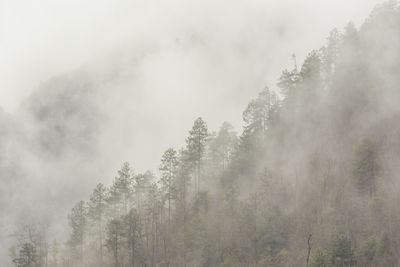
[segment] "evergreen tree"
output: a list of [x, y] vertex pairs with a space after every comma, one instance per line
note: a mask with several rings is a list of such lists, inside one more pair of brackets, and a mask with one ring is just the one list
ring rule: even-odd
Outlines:
[[355, 259], [354, 252], [351, 246], [351, 241], [347, 236], [340, 234], [335, 237], [332, 242], [330, 250], [331, 260], [333, 266], [341, 267], [346, 266], [346, 267], [355, 265]]
[[208, 129], [206, 124], [201, 117], [196, 119], [192, 128], [189, 132], [189, 136], [186, 140], [187, 148], [188, 158], [193, 165], [195, 172], [195, 192], [199, 192], [200, 188], [200, 184], [202, 167], [202, 162], [206, 146], [207, 140], [209, 135], [208, 133]]
[[270, 125], [274, 123], [274, 119], [276, 118], [276, 114], [278, 102], [276, 95], [270, 89], [266, 87], [263, 91], [260, 92], [257, 98], [251, 101], [248, 105], [246, 109], [243, 113], [243, 119], [245, 124], [244, 129], [244, 134], [260, 134], [262, 137], [265, 136], [267, 130]]
[[133, 186], [134, 194], [136, 197], [136, 208], [140, 214], [142, 209], [142, 205], [143, 199], [145, 193], [148, 189], [152, 180], [154, 179], [154, 176], [152, 172], [148, 171], [147, 172], [138, 174], [133, 177]]
[[173, 149], [169, 147], [164, 153], [161, 159], [161, 164], [159, 169], [161, 173], [160, 181], [161, 187], [168, 204], [168, 224], [170, 224], [171, 216], [171, 200], [176, 197], [176, 177], [178, 165], [178, 157], [177, 152]]
[[359, 145], [356, 150], [355, 154], [355, 158], [353, 166], [353, 177], [354, 183], [357, 189], [362, 193], [367, 193], [371, 198], [376, 195], [377, 187], [377, 179], [380, 172], [380, 166], [378, 162], [378, 158], [377, 149], [376, 145], [369, 139], [364, 139]]
[[36, 246], [34, 244], [30, 243], [24, 243], [21, 247], [19, 251], [18, 257], [13, 259], [13, 263], [18, 267], [42, 267], [39, 263], [39, 257], [36, 250]]
[[227, 168], [228, 165], [231, 161], [236, 148], [238, 143], [238, 139], [232, 125], [228, 122], [224, 122], [221, 126], [217, 135], [217, 136], [210, 141], [210, 157], [212, 168], [223, 171]]
[[300, 75], [296, 67], [292, 71], [284, 70], [281, 75], [278, 81], [277, 85], [285, 99], [287, 99], [291, 97], [299, 83], [300, 79]]
[[117, 267], [121, 267], [122, 262], [120, 259], [122, 250], [125, 243], [124, 238], [124, 224], [123, 220], [119, 219], [112, 219], [107, 223], [106, 246], [111, 253], [112, 253], [114, 261], [114, 266]]
[[69, 224], [72, 231], [69, 239], [68, 244], [78, 255], [78, 259], [83, 260], [84, 240], [85, 234], [87, 230], [87, 207], [83, 201], [79, 201], [73, 208], [68, 216]]
[[90, 201], [88, 203], [88, 216], [95, 225], [97, 229], [96, 234], [97, 232], [98, 245], [99, 249], [100, 263], [102, 266], [103, 262], [103, 228], [105, 209], [106, 209], [107, 189], [103, 184], [99, 183], [93, 191], [90, 197]]
[[[137, 258], [139, 257], [138, 252], [139, 243], [142, 236], [141, 222], [139, 215], [135, 209], [131, 209], [129, 213], [123, 217], [122, 221], [124, 229], [124, 237], [126, 238], [126, 242], [127, 248], [129, 252], [130, 258], [130, 266], [135, 267], [135, 263], [137, 262]], [[118, 242], [117, 237], [114, 237], [114, 246], [116, 246]]]

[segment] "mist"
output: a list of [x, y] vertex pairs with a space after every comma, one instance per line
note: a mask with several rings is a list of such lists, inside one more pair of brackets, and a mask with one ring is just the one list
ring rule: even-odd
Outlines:
[[[180, 205], [195, 206], [203, 191], [211, 195], [208, 201], [223, 204], [217, 197], [235, 189], [241, 202], [257, 201], [257, 194], [267, 195], [264, 206], [276, 206], [281, 220], [294, 219], [301, 226], [283, 234], [286, 239], [262, 261], [260, 255], [250, 255], [255, 261], [230, 257], [219, 263], [202, 264], [196, 252], [182, 252], [176, 240], [177, 255], [168, 258], [174, 266], [295, 266], [296, 259], [306, 260], [290, 250], [303, 241], [298, 236], [312, 234], [323, 250], [327, 246], [328, 234], [322, 230], [308, 230], [303, 216], [313, 220], [306, 207], [318, 194], [325, 194], [327, 201], [335, 194], [352, 194], [354, 188], [340, 178], [330, 182], [324, 181], [324, 191], [318, 187], [320, 180], [309, 182], [310, 177], [349, 177], [355, 147], [363, 140], [370, 140], [386, 158], [384, 175], [398, 188], [394, 173], [397, 169], [396, 152], [388, 148], [398, 134], [397, 129], [390, 126], [398, 115], [397, 91], [398, 39], [392, 24], [379, 17], [369, 26], [369, 15], [379, 1], [301, 1], [204, 1], [198, 3], [183, 1], [158, 2], [154, 1], [98, 1], [94, 2], [68, 1], [0, 1], [0, 107], [1, 140], [0, 187], [1, 265], [11, 266], [9, 248], [17, 254], [15, 235], [25, 224], [46, 225], [46, 235], [49, 240], [57, 239], [65, 249], [70, 231], [67, 215], [78, 200], [87, 200], [93, 189], [100, 182], [111, 189], [120, 176], [119, 170], [124, 162], [131, 163], [128, 172], [132, 179], [148, 175], [148, 186], [162, 180], [163, 172], [159, 167], [164, 151], [171, 147], [178, 152], [180, 160], [177, 177], [190, 177], [189, 188], [184, 200], [177, 196], [173, 205], [176, 218], [175, 227], [180, 228]], [[191, 140], [188, 132], [200, 116], [208, 128], [203, 160], [190, 158]], [[261, 139], [258, 128], [251, 124], [252, 109], [266, 94], [277, 111], [270, 113]], [[312, 88], [301, 96], [288, 95], [279, 83], [283, 69], [297, 69], [301, 82], [293, 87]], [[338, 62], [327, 63], [326, 55], [332, 55], [319, 47], [329, 48], [327, 38], [334, 27], [339, 29], [343, 41]], [[322, 82], [307, 77], [308, 63], [313, 48], [319, 51]], [[360, 45], [345, 41], [350, 20], [360, 35]], [[223, 151], [222, 171], [217, 163], [222, 135], [228, 133], [230, 150]], [[267, 182], [280, 184], [276, 192], [258, 192], [268, 177], [275, 177]], [[94, 261], [71, 262], [64, 250], [64, 266], [97, 266]], [[361, 242], [361, 235], [351, 227], [343, 231], [354, 241]], [[288, 260], [281, 263], [266, 258], [276, 258], [279, 253], [289, 253]], [[328, 218], [326, 206], [317, 211], [317, 221]], [[368, 69], [368, 80], [358, 83], [355, 78], [363, 77], [362, 68]], [[211, 215], [184, 213], [183, 217], [206, 218]], [[96, 250], [87, 246], [88, 257], [95, 258]], [[269, 124], [273, 113], [280, 118], [276, 125]], [[273, 225], [266, 228], [273, 232], [285, 231]], [[364, 50], [360, 58], [353, 55], [360, 46]], [[388, 40], [389, 45], [374, 44], [375, 40]], [[365, 208], [364, 201], [354, 197], [354, 202]], [[316, 86], [322, 91], [314, 96], [311, 92]], [[232, 127], [220, 128], [224, 121], [230, 122]], [[135, 259], [132, 263], [140, 266], [148, 264]], [[141, 214], [139, 203], [130, 204]], [[128, 215], [126, 211], [117, 210], [118, 216]], [[346, 70], [353, 71], [354, 78], [350, 79]], [[379, 82], [385, 90], [381, 92], [376, 89]], [[221, 215], [216, 207], [209, 213]], [[249, 121], [243, 120], [247, 111], [250, 115]], [[313, 105], [304, 100], [312, 96]], [[121, 256], [124, 263], [129, 254]], [[344, 90], [348, 83], [352, 90]], [[79, 253], [72, 246], [71, 253]], [[374, 196], [378, 189], [371, 189]]]

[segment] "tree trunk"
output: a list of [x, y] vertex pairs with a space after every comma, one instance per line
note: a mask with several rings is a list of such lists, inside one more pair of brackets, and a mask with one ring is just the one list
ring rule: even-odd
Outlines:
[[307, 242], [308, 248], [306, 262], [306, 266], [310, 265], [309, 264], [309, 261], [311, 249], [310, 239], [311, 241], [312, 234], [309, 234]]

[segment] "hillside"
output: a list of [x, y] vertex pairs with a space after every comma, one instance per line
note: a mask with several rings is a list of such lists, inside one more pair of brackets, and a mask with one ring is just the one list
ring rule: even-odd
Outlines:
[[[227, 121], [214, 133], [201, 117], [196, 119], [185, 140], [185, 147], [167, 149], [161, 158], [159, 171], [135, 172], [129, 163], [123, 163], [111, 184], [98, 184], [87, 198], [74, 204], [68, 216], [70, 235], [65, 241], [50, 237], [41, 223], [19, 226], [14, 246], [10, 249], [11, 259], [16, 266], [116, 266], [313, 266], [399, 266], [400, 262], [400, 180], [398, 174], [400, 163], [400, 9], [396, 1], [390, 1], [375, 8], [359, 29], [350, 23], [342, 30], [335, 29], [330, 32], [325, 46], [311, 51], [302, 64], [283, 71], [275, 86], [265, 87], [248, 105], [243, 114], [243, 131], [238, 134]], [[30, 154], [40, 152], [41, 157], [59, 162], [68, 155], [68, 149], [82, 150], [80, 161], [89, 160], [100, 144], [95, 137], [96, 128], [107, 122], [107, 116], [91, 104], [92, 93], [90, 84], [81, 78], [74, 80], [53, 80], [28, 102], [26, 116], [33, 116], [36, 122], [25, 141], [32, 145]], [[40, 102], [41, 94], [55, 93], [45, 88], [59, 88], [55, 98], [47, 98], [45, 103]]]

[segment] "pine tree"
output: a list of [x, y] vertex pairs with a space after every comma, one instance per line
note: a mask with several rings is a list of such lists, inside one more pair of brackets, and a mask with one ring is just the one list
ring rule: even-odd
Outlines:
[[142, 210], [142, 208], [143, 197], [150, 185], [150, 183], [154, 178], [154, 176], [152, 172], [148, 171], [144, 173], [140, 173], [134, 176], [133, 177], [133, 192], [136, 198], [136, 209], [137, 209], [140, 214]]
[[42, 267], [39, 263], [39, 257], [37, 253], [36, 247], [34, 244], [30, 243], [23, 243], [21, 247], [17, 258], [13, 259], [13, 263], [18, 267]]
[[237, 147], [238, 139], [232, 125], [228, 122], [224, 122], [221, 126], [218, 133], [215, 138], [210, 141], [210, 159], [212, 167], [218, 170], [223, 171], [227, 168], [228, 165], [231, 161], [233, 157], [234, 152]]
[[72, 249], [78, 253], [78, 259], [83, 260], [84, 237], [87, 230], [87, 207], [83, 201], [79, 201], [73, 208], [71, 212], [68, 216], [69, 224], [72, 230], [68, 244]]
[[206, 146], [207, 140], [209, 135], [208, 133], [208, 129], [206, 124], [201, 117], [196, 119], [192, 128], [189, 132], [189, 136], [186, 140], [188, 157], [189, 161], [193, 164], [193, 168], [195, 169], [195, 192], [199, 192], [201, 187], [200, 186], [201, 178], [202, 162]]
[[246, 109], [243, 113], [243, 119], [245, 124], [244, 129], [244, 135], [258, 135], [263, 138], [265, 135], [269, 126], [273, 125], [276, 121], [278, 108], [279, 103], [276, 94], [266, 87], [263, 91], [260, 92], [257, 98], [251, 101], [248, 105]]
[[93, 191], [90, 197], [90, 201], [88, 203], [88, 216], [95, 225], [96, 223], [98, 243], [100, 260], [100, 264], [103, 265], [103, 225], [105, 209], [106, 209], [107, 189], [103, 184], [99, 183]]
[[161, 159], [161, 164], [159, 169], [161, 173], [160, 184], [161, 184], [161, 188], [167, 200], [168, 206], [168, 224], [170, 224], [171, 218], [171, 200], [175, 198], [176, 192], [176, 174], [178, 166], [178, 157], [177, 152], [173, 149], [169, 147], [164, 153]]
[[112, 209], [112, 217], [117, 217], [128, 212], [130, 205], [133, 188], [133, 172], [128, 162], [125, 162], [122, 166], [120, 170], [118, 170], [118, 176], [115, 177], [113, 185], [109, 189], [107, 201]]
[[119, 219], [113, 219], [108, 222], [107, 227], [107, 231], [106, 246], [111, 253], [112, 253], [114, 260], [115, 267], [120, 267], [121, 263], [120, 259], [122, 250], [125, 243], [124, 238], [124, 224], [123, 220]]
[[285, 99], [289, 98], [293, 95], [294, 91], [300, 80], [300, 75], [296, 67], [292, 71], [284, 70], [283, 71], [278, 81], [277, 85]]
[[[124, 236], [126, 240], [127, 249], [128, 249], [130, 257], [131, 267], [135, 267], [135, 265], [138, 255], [138, 248], [140, 240], [142, 236], [142, 233], [140, 217], [138, 213], [135, 209], [131, 209], [129, 213], [127, 215], [123, 216], [122, 223], [123, 221], [124, 232]], [[119, 242], [115, 239], [114, 243], [115, 245]]]

